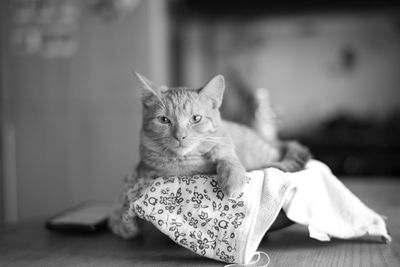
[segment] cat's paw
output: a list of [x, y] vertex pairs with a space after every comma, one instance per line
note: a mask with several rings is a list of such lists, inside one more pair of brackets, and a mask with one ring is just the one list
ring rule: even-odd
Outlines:
[[225, 194], [229, 197], [236, 197], [242, 192], [243, 186], [245, 182], [246, 176], [246, 171], [244, 167], [239, 163], [234, 163], [227, 161], [221, 161], [217, 166], [217, 178], [220, 186]]
[[285, 172], [295, 172], [303, 170], [306, 165], [308, 162], [312, 157], [312, 155], [309, 149], [298, 142], [296, 141], [291, 141], [286, 143], [286, 153], [282, 161], [280, 162], [275, 163], [273, 167], [275, 167]]
[[312, 157], [312, 155], [309, 149], [305, 146], [296, 141], [292, 141], [288, 143], [287, 157], [291, 158], [294, 162], [296, 162], [298, 166], [302, 169], [303, 169], [308, 162]]

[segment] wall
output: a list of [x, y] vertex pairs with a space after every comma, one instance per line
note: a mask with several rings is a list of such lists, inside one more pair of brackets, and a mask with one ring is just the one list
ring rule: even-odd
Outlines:
[[238, 20], [230, 19], [209, 21], [197, 20], [188, 21], [182, 32], [185, 41], [183, 75], [185, 84], [199, 86], [212, 75], [218, 72], [226, 75], [228, 88], [226, 98], [229, 91], [241, 86], [251, 90], [255, 88], [264, 87], [269, 90], [284, 131], [292, 133], [305, 130], [337, 113], [342, 112], [373, 119], [383, 117], [400, 107], [400, 94], [398, 87], [400, 80], [398, 73], [400, 66], [400, 39], [398, 23], [398, 14], [384, 11], [378, 11], [367, 13], [345, 13], [313, 15], [282, 16], [259, 18], [251, 18]]
[[[44, 59], [37, 56], [17, 56], [6, 43], [7, 68], [2, 70], [2, 76], [6, 78], [5, 98], [4, 103], [7, 114], [3, 130], [15, 138], [15, 195], [16, 211], [11, 211], [15, 219], [24, 220], [39, 217], [46, 217], [86, 199], [113, 199], [117, 195], [122, 178], [133, 168], [138, 159], [138, 144], [141, 119], [141, 105], [131, 73], [133, 68], [145, 75], [153, 77], [154, 61], [150, 51], [156, 47], [149, 45], [155, 38], [152, 32], [162, 21], [153, 19], [162, 6], [154, 1], [143, 1], [135, 11], [122, 21], [105, 23], [91, 16], [85, 16], [80, 23], [80, 47], [78, 53], [69, 59]], [[167, 76], [159, 68], [155, 75], [162, 79]], [[4, 151], [5, 156], [10, 158], [12, 167], [12, 153]], [[9, 143], [9, 139], [4, 142]]]

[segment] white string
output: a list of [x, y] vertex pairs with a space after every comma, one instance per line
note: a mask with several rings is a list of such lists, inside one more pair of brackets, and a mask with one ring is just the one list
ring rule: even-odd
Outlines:
[[[262, 251], [259, 251], [255, 253], [253, 257], [251, 262], [244, 264], [237, 264], [237, 263], [225, 265], [224, 267], [244, 267], [248, 266], [261, 267], [266, 267], [268, 266], [270, 262], [270, 258], [268, 254]], [[259, 262], [261, 258], [261, 255], [265, 256], [268, 262], [262, 265], [258, 265]], [[255, 257], [256, 257], [254, 260], [253, 259]]]

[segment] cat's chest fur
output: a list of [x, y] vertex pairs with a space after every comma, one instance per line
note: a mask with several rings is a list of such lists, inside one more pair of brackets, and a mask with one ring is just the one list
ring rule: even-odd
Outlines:
[[199, 153], [190, 154], [185, 156], [180, 157], [168, 154], [167, 153], [163, 154], [156, 152], [148, 150], [142, 147], [141, 150], [141, 161], [138, 167], [139, 174], [144, 173], [148, 176], [154, 177], [163, 176], [176, 176], [183, 175], [206, 174], [211, 174], [215, 173], [215, 164], [211, 161], [208, 158], [205, 154]]

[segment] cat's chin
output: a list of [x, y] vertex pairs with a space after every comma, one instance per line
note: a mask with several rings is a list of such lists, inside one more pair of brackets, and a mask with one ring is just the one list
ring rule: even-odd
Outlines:
[[180, 146], [181, 147], [174, 148], [173, 151], [178, 157], [182, 157], [187, 155], [188, 153], [192, 151], [193, 148], [192, 147], [188, 147]]

